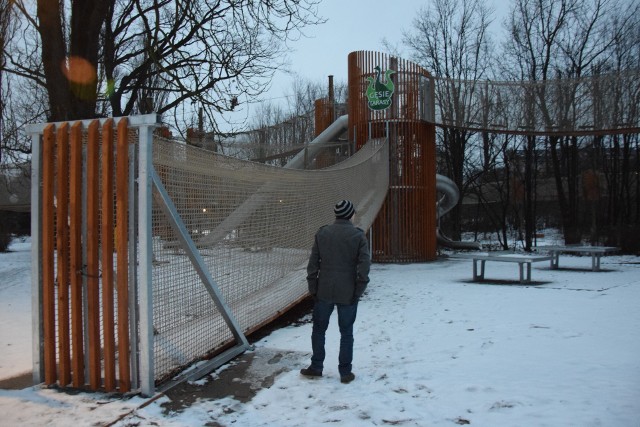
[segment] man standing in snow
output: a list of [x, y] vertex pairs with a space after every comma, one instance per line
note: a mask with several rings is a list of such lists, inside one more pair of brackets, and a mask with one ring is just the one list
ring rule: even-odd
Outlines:
[[339, 329], [341, 334], [339, 356], [339, 372], [342, 383], [348, 383], [354, 380], [355, 376], [352, 371], [353, 347], [353, 325], [356, 318], [358, 301], [364, 292], [369, 281], [369, 273], [371, 262], [368, 243], [364, 231], [354, 226], [352, 221], [355, 211], [353, 203], [344, 199], [334, 206], [335, 223], [320, 228], [316, 234], [307, 268], [307, 277], [309, 292], [314, 297], [313, 326], [311, 339], [313, 353], [310, 366], [301, 370], [301, 374], [308, 377], [321, 377], [325, 355], [325, 335], [333, 309], [337, 307]]

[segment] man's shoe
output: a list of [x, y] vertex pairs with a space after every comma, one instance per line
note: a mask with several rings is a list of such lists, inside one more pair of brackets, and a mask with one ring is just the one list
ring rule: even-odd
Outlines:
[[348, 383], [349, 383], [355, 379], [355, 375], [352, 373], [351, 373], [341, 376], [341, 383], [347, 384]]
[[300, 370], [300, 374], [304, 376], [311, 377], [320, 377], [322, 376], [322, 372], [317, 371], [310, 368], [304, 368]]

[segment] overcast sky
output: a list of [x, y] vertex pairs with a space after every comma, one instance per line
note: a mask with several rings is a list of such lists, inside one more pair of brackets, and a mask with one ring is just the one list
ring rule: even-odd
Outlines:
[[[291, 92], [292, 82], [296, 75], [314, 82], [328, 82], [328, 75], [333, 75], [336, 83], [347, 81], [347, 57], [350, 52], [363, 50], [374, 51], [385, 51], [381, 42], [386, 38], [391, 44], [399, 47], [403, 31], [410, 29], [416, 13], [421, 7], [429, 4], [429, 0], [322, 0], [318, 7], [320, 16], [327, 19], [326, 23], [306, 30], [307, 36], [291, 44], [290, 68], [293, 75], [279, 71], [274, 80], [272, 89], [262, 99], [278, 99]], [[511, 0], [487, 0], [488, 4], [493, 5], [495, 12], [495, 21], [491, 30], [495, 33], [500, 30], [502, 21], [506, 16]]]

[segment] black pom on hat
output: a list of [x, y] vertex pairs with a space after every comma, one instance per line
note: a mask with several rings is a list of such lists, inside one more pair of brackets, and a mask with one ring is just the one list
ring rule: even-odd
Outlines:
[[337, 219], [350, 219], [355, 212], [355, 208], [352, 202], [348, 200], [342, 200], [335, 205], [334, 210], [335, 215]]

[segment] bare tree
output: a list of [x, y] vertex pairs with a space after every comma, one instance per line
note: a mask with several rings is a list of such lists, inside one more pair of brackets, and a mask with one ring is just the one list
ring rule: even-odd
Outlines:
[[[8, 32], [11, 22], [11, 10], [9, 0], [0, 0], [0, 46], [2, 49], [0, 52], [0, 137], [2, 142], [0, 142], [0, 165], [2, 165], [4, 158], [3, 154], [5, 150], [5, 128], [4, 124], [5, 120], [5, 86], [4, 75], [5, 63], [4, 48], [7, 43]], [[0, 218], [0, 252], [5, 252], [11, 241], [11, 235], [8, 229], [6, 214]], [[4, 174], [0, 174], [0, 185], [4, 185], [7, 178]], [[0, 171], [4, 172], [4, 168], [0, 168]]]
[[25, 135], [20, 132], [23, 124], [37, 119], [42, 111], [41, 107], [46, 100], [42, 96], [43, 92], [34, 91], [36, 84], [34, 80], [25, 79], [20, 75], [13, 72], [16, 68], [15, 58], [12, 54], [19, 49], [26, 49], [22, 42], [25, 36], [23, 23], [18, 19], [13, 1], [0, 0], [0, 141], [0, 164], [17, 163], [26, 161], [30, 152], [30, 142]]
[[10, 25], [13, 19], [11, 6], [9, 0], [0, 0], [0, 83], [0, 137], [2, 141], [0, 147], [0, 164], [2, 164], [3, 160], [5, 133], [5, 115], [6, 97], [7, 91], [5, 79], [5, 70], [6, 66], [5, 59], [5, 52], [8, 42]]
[[[413, 59], [437, 77], [448, 79], [446, 84], [436, 85], [436, 101], [442, 110], [442, 116], [451, 126], [445, 127], [441, 135], [441, 154], [444, 158], [447, 169], [445, 173], [452, 178], [463, 194], [465, 193], [465, 179], [464, 175], [465, 161], [468, 154], [468, 144], [473, 134], [459, 125], [474, 119], [473, 115], [481, 113], [472, 107], [473, 90], [461, 90], [465, 82], [474, 82], [487, 77], [490, 64], [490, 39], [488, 33], [492, 11], [482, 0], [437, 0], [419, 11], [413, 23], [413, 30], [404, 34], [403, 43], [409, 47]], [[452, 219], [451, 237], [459, 238], [461, 230], [461, 212], [458, 205], [450, 215]]]
[[[602, 173], [606, 198], [600, 197], [594, 203], [603, 204], [606, 199], [606, 207], [599, 206], [599, 210], [593, 210], [593, 223], [597, 227], [592, 234], [592, 239], [599, 237], [599, 223], [611, 226], [612, 232], [609, 238], [613, 244], [630, 247], [626, 243], [637, 239], [627, 237], [637, 235], [640, 222], [640, 187], [637, 182], [640, 171], [639, 136], [635, 134], [618, 135], [594, 137], [589, 155], [590, 165], [593, 169]], [[627, 70], [636, 70], [640, 68], [640, 2], [631, 0], [616, 8], [607, 17], [606, 30], [608, 34], [606, 38], [613, 41], [605, 60], [601, 60], [591, 65], [592, 73], [609, 72], [623, 73]], [[607, 108], [613, 111], [613, 115], [619, 123], [629, 123], [640, 111], [640, 82], [625, 85], [616, 82], [615, 98], [607, 101]]]
[[[536, 119], [542, 120], [547, 129], [562, 128], [572, 121], [575, 110], [580, 101], [577, 92], [579, 78], [600, 69], [609, 61], [616, 39], [622, 36], [626, 23], [618, 26], [612, 31], [611, 18], [619, 4], [610, 0], [515, 0], [508, 23], [510, 37], [505, 47], [511, 74], [514, 79], [555, 83], [538, 85], [530, 95], [542, 115]], [[567, 243], [579, 243], [582, 237], [580, 215], [580, 178], [583, 167], [580, 160], [582, 149], [593, 140], [572, 135], [568, 136], [548, 136], [546, 141], [551, 157], [558, 200], [561, 212], [564, 236]], [[535, 144], [528, 144], [527, 153], [533, 153], [536, 149]], [[532, 222], [535, 216], [529, 216]], [[534, 185], [532, 180], [527, 185]]]
[[[291, 88], [291, 92], [285, 96], [286, 102], [282, 103], [266, 102], [261, 104], [257, 110], [252, 123], [253, 130], [248, 133], [248, 144], [252, 149], [253, 160], [259, 160], [280, 166], [284, 165], [303, 148], [305, 144], [311, 141], [315, 135], [314, 113], [315, 101], [328, 96], [326, 87], [322, 84], [308, 81], [301, 78], [295, 80]], [[346, 83], [339, 83], [334, 86], [333, 101], [338, 105], [346, 103]], [[337, 147], [333, 147], [327, 151], [335, 151]]]
[[316, 12], [317, 0], [215, 0], [70, 0], [60, 1], [38, 0], [35, 14], [23, 0], [16, 0], [25, 20], [37, 31], [37, 37], [31, 43], [39, 49], [41, 66], [22, 69], [16, 60], [13, 72], [23, 74], [45, 86], [49, 100], [48, 120], [64, 120], [94, 117], [101, 114], [126, 115], [139, 111], [172, 112], [177, 123], [192, 114], [192, 105], [203, 109], [204, 114], [214, 126], [220, 113], [235, 110], [244, 99], [255, 97], [263, 92], [274, 71], [283, 65], [285, 42], [300, 36], [306, 26], [321, 23]]

